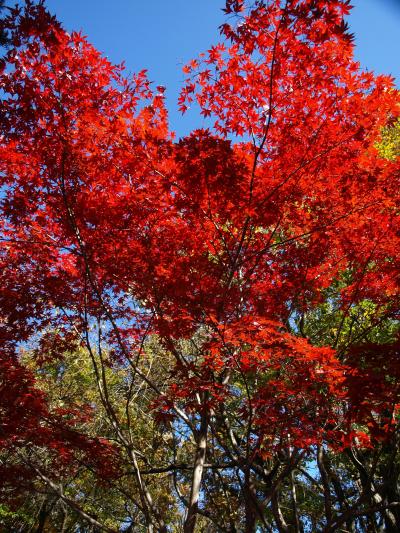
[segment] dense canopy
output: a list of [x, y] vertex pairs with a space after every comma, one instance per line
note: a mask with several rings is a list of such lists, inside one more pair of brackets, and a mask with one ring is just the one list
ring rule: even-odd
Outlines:
[[399, 320], [400, 173], [397, 137], [400, 97], [391, 78], [362, 71], [353, 57], [353, 41], [344, 19], [351, 9], [348, 0], [227, 0], [220, 42], [184, 67], [186, 79], [178, 104], [184, 113], [192, 104], [213, 121], [213, 129], [199, 129], [179, 140], [169, 129], [163, 87], [152, 87], [144, 70], [128, 78], [122, 66], [113, 65], [78, 33], [68, 34], [40, 1], [11, 9], [1, 24], [10, 42], [1, 73], [0, 176], [1, 181], [0, 330], [0, 524], [8, 531], [184, 531], [271, 532], [400, 531], [398, 410], [400, 405]]

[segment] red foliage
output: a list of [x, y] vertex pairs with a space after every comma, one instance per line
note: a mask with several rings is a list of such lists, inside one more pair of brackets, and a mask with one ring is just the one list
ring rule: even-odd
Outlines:
[[17, 361], [3, 353], [0, 359], [0, 449], [7, 452], [7, 462], [1, 464], [0, 488], [9, 487], [15, 490], [15, 497], [21, 497], [31, 481], [36, 475], [31, 463], [26, 461], [20, 451], [29, 448], [32, 459], [32, 463], [36, 463], [35, 450], [46, 450], [46, 461], [54, 477], [54, 471], [59, 473], [72, 472], [82, 463], [91, 466], [103, 479], [115, 475], [117, 470], [116, 450], [106, 442], [100, 439], [87, 437], [79, 432], [77, 428], [90, 414], [79, 409], [58, 409], [51, 412], [48, 407], [44, 393], [36, 388], [33, 375]]
[[355, 420], [362, 420], [367, 427], [373, 440], [383, 440], [395, 430], [398, 420], [400, 393], [400, 342], [384, 345], [376, 344], [369, 344], [353, 347], [350, 351], [348, 358], [348, 364], [350, 368], [348, 373], [349, 395], [350, 404], [349, 415]]
[[[3, 317], [0, 332], [8, 352], [1, 364], [5, 377], [1, 399], [6, 418], [2, 446], [18, 448], [20, 442], [54, 447], [62, 461], [65, 442], [87, 451], [88, 441], [74, 434], [61, 414], [48, 414], [44, 396], [35, 389], [32, 378], [13, 357], [21, 342], [30, 342], [46, 328], [63, 332], [51, 353], [42, 339], [43, 357], [57, 357], [68, 346], [71, 329], [78, 330], [87, 344], [89, 321], [106, 321], [103, 335], [116, 360], [133, 360], [142, 331], [156, 334], [174, 355], [176, 339], [188, 338], [201, 329], [208, 335], [201, 357], [184, 363], [179, 359], [169, 395], [159, 400], [169, 411], [177, 402], [188, 412], [212, 409], [235, 390], [224, 378], [228, 369], [248, 377], [259, 375], [258, 384], [239, 407], [238, 416], [253, 417], [254, 429], [264, 446], [276, 447], [290, 439], [302, 447], [334, 437], [331, 429], [344, 423], [345, 398], [352, 398], [354, 421], [374, 420], [370, 408], [387, 409], [379, 388], [376, 397], [369, 365], [382, 352], [366, 350], [370, 363], [349, 374], [331, 347], [316, 347], [287, 331], [291, 312], [307, 312], [324, 300], [324, 292], [343, 271], [352, 271], [352, 282], [341, 294], [343, 308], [366, 297], [390, 315], [398, 307], [398, 268], [399, 166], [379, 158], [375, 148], [381, 127], [398, 113], [399, 98], [389, 78], [361, 72], [353, 57], [351, 39], [341, 18], [350, 9], [347, 1], [292, 0], [287, 2], [258, 2], [253, 6], [228, 0], [225, 11], [243, 16], [240, 23], [221, 27], [227, 42], [218, 44], [185, 68], [188, 78], [180, 99], [182, 111], [196, 98], [204, 116], [215, 117], [215, 131], [198, 130], [175, 144], [169, 132], [162, 87], [153, 92], [144, 71], [125, 79], [122, 67], [112, 65], [79, 34], [68, 35], [42, 7], [28, 3], [25, 11], [13, 10], [7, 21], [14, 45], [7, 54], [7, 68], [1, 73], [1, 177], [3, 213], [0, 298]], [[353, 395], [364, 388], [369, 404], [367, 412]], [[390, 403], [397, 403], [397, 389], [392, 389]]]

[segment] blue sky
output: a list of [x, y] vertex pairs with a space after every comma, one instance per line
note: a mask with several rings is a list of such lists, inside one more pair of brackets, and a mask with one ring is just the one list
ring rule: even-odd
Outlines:
[[[167, 100], [172, 129], [180, 136], [192, 129], [203, 125], [203, 119], [199, 118], [193, 110], [183, 117], [177, 110], [176, 100], [183, 77], [181, 69], [182, 65], [218, 40], [218, 27], [224, 18], [221, 9], [225, 0], [154, 0], [147, 2], [140, 0], [47, 0], [47, 5], [68, 30], [82, 30], [92, 43], [114, 62], [118, 63], [125, 59], [127, 71], [134, 72], [144, 68], [148, 68], [150, 80], [167, 87]], [[400, 0], [353, 0], [354, 8], [349, 21], [356, 38], [356, 56], [363, 66], [378, 73], [391, 73], [400, 85]]]

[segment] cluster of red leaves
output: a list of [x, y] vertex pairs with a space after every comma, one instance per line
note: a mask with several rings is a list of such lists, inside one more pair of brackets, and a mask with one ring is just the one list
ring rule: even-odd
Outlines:
[[374, 147], [382, 126], [398, 114], [399, 98], [390, 79], [359, 71], [342, 17], [348, 10], [347, 1], [296, 0], [261, 2], [246, 7], [243, 1], [227, 2], [227, 12], [242, 17], [237, 25], [224, 25], [222, 31], [229, 43], [220, 43], [185, 69], [189, 77], [181, 98], [182, 110], [196, 97], [204, 115], [214, 115], [216, 133], [200, 129], [175, 144], [169, 132], [162, 87], [153, 92], [144, 71], [127, 80], [121, 66], [113, 66], [79, 34], [68, 35], [41, 7], [28, 3], [24, 11], [15, 8], [6, 22], [14, 45], [7, 54], [7, 67], [0, 76], [4, 96], [1, 106], [1, 178], [3, 208], [0, 301], [3, 314], [0, 333], [10, 353], [45, 328], [66, 332], [56, 350], [43, 355], [53, 357], [68, 347], [68, 329], [78, 331], [88, 343], [89, 320], [106, 322], [102, 337], [116, 358], [132, 359], [139, 330], [156, 334], [173, 354], [176, 339], [190, 338], [198, 330], [211, 332], [202, 357], [179, 365], [166, 404], [179, 401], [188, 412], [214, 406], [233, 391], [221, 383], [225, 370], [259, 376], [259, 383], [237, 415], [252, 416], [259, 436], [275, 446], [289, 437], [300, 447], [318, 442], [343, 421], [344, 398], [359, 374], [343, 379], [345, 371], [330, 348], [315, 348], [302, 339], [289, 335], [285, 327], [292, 311], [307, 312], [324, 300], [324, 290], [344, 271], [351, 272], [353, 281], [341, 294], [343, 309], [366, 297], [389, 314], [398, 309], [399, 235], [399, 162], [382, 161]]
[[[46, 453], [45, 461], [52, 472], [72, 472], [83, 463], [94, 470], [104, 479], [114, 476], [117, 471], [116, 450], [107, 442], [97, 438], [91, 438], [80, 433], [78, 428], [90, 418], [90, 410], [81, 407], [49, 410], [45, 394], [36, 387], [33, 375], [16, 360], [3, 353], [0, 359], [0, 448], [5, 454], [6, 461], [0, 465], [0, 489], [11, 488], [17, 491], [10, 496], [22, 497], [24, 488], [28, 488], [31, 480], [36, 476], [35, 465], [37, 458], [35, 454]], [[28, 450], [28, 456], [23, 452]]]
[[313, 347], [304, 339], [295, 337], [279, 330], [279, 325], [262, 321], [248, 321], [244, 320], [230, 328], [225, 336], [225, 340], [230, 346], [235, 362], [243, 373], [252, 373], [257, 376], [258, 383], [246, 408], [253, 410], [254, 424], [260, 428], [260, 437], [268, 440], [268, 444], [280, 446], [286, 443], [290, 436], [294, 445], [306, 446], [317, 441], [325, 434], [327, 424], [333, 419], [337, 418], [339, 400], [344, 398], [344, 367], [337, 360], [333, 350], [326, 347]]
[[398, 423], [400, 392], [400, 344], [398, 340], [396, 343], [384, 345], [374, 344], [353, 347], [348, 355], [347, 364], [349, 368], [348, 375], [350, 409], [348, 414], [355, 420], [362, 420], [366, 427], [373, 441], [383, 440], [395, 430]]
[[[246, 317], [225, 327], [218, 327], [218, 336], [204, 346], [205, 352], [201, 363], [190, 368], [180, 368], [176, 375], [176, 382], [171, 386], [169, 396], [163, 399], [162, 406], [165, 411], [172, 413], [173, 401], [184, 401], [186, 406], [194, 410], [200, 410], [196, 398], [199, 394], [205, 397], [200, 409], [215, 410], [220, 402], [236, 401], [238, 411], [245, 420], [252, 419], [252, 431], [258, 435], [260, 445], [269, 450], [290, 444], [303, 447], [318, 442], [324, 437], [337, 440], [342, 437], [343, 427], [338, 427], [339, 403], [347, 398], [344, 385], [346, 367], [337, 360], [333, 349], [326, 347], [313, 347], [304, 339], [291, 335], [284, 331], [281, 325], [258, 317]], [[244, 381], [241, 387], [248, 389], [243, 394], [238, 393], [238, 382], [223, 383], [227, 371], [237, 372]], [[337, 433], [332, 430], [332, 421], [336, 425]]]

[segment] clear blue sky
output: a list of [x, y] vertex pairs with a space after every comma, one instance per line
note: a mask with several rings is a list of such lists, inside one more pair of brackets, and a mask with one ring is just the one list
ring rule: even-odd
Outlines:
[[[183, 76], [181, 70], [183, 64], [218, 40], [218, 27], [224, 18], [221, 9], [225, 0], [154, 0], [147, 2], [140, 0], [47, 0], [47, 5], [68, 30], [82, 30], [92, 43], [114, 62], [125, 60], [128, 71], [134, 72], [144, 68], [148, 68], [150, 80], [167, 87], [167, 100], [172, 130], [176, 131], [178, 136], [203, 125], [203, 120], [196, 115], [194, 110], [183, 117], [177, 110], [176, 101]], [[378, 73], [392, 73], [400, 86], [400, 0], [353, 0], [354, 8], [349, 21], [356, 38], [356, 56], [363, 66]]]

